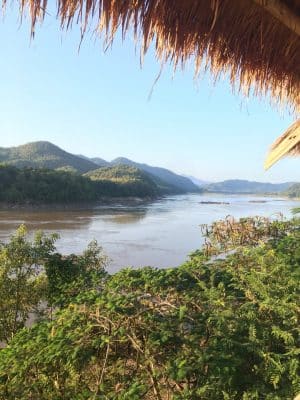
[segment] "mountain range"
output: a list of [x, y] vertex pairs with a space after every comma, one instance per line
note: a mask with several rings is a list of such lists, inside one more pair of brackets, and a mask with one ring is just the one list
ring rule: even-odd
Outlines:
[[247, 194], [270, 193], [278, 193], [286, 191], [290, 187], [295, 183], [293, 182], [275, 183], [261, 182], [257, 182], [249, 181], [241, 179], [232, 179], [221, 182], [211, 183], [205, 186], [205, 191], [215, 193], [234, 193], [239, 194], [243, 193]]
[[45, 141], [39, 141], [15, 147], [6, 148], [0, 147], [0, 163], [15, 166], [19, 168], [29, 167], [34, 168], [43, 168], [68, 171], [83, 174], [92, 179], [99, 180], [107, 179], [109, 175], [111, 180], [116, 175], [124, 174], [123, 180], [128, 179], [128, 169], [124, 168], [114, 168], [118, 166], [125, 166], [134, 168], [135, 179], [140, 180], [138, 170], [143, 171], [143, 179], [148, 178], [152, 181], [155, 186], [157, 191], [162, 194], [177, 194], [191, 192], [200, 192], [204, 191], [218, 193], [281, 193], [279, 192], [288, 193], [289, 188], [296, 182], [288, 182], [277, 184], [257, 182], [237, 179], [214, 183], [209, 183], [191, 176], [185, 176], [177, 174], [165, 168], [158, 167], [136, 162], [124, 157], [117, 158], [109, 162], [102, 158], [98, 157], [90, 158], [84, 155], [75, 155], [67, 152], [52, 143]]
[[0, 163], [11, 165], [21, 168], [27, 167], [38, 168], [44, 168], [77, 172], [83, 174], [105, 167], [113, 167], [117, 165], [123, 165], [130, 166], [143, 171], [151, 178], [164, 194], [194, 192], [199, 192], [202, 190], [189, 179], [164, 168], [154, 167], [144, 164], [137, 163], [128, 159], [120, 157], [110, 162], [98, 157], [93, 158], [89, 158], [83, 155], [75, 155], [67, 152], [52, 143], [43, 141], [39, 141], [15, 147], [7, 148], [0, 148]]
[[138, 163], [123, 157], [119, 157], [111, 161], [111, 165], [126, 165], [134, 167], [142, 170], [152, 175], [156, 183], [161, 184], [165, 181], [169, 185], [175, 189], [179, 189], [185, 192], [198, 192], [200, 191], [198, 186], [194, 184], [191, 180], [183, 176], [176, 174], [168, 169], [157, 167], [150, 166], [146, 164]]
[[244, 194], [249, 194], [278, 193], [283, 192], [289, 189], [295, 182], [288, 182], [276, 184], [271, 183], [267, 183], [235, 179], [237, 180], [226, 180], [221, 182], [213, 183], [205, 186], [205, 190], [208, 192], [219, 193]]

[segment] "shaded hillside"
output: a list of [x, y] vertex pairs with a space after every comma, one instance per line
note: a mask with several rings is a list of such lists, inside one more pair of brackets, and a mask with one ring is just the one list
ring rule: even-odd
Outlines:
[[288, 189], [294, 183], [289, 182], [277, 184], [257, 182], [253, 181], [241, 180], [228, 180], [224, 181], [210, 184], [205, 187], [205, 191], [220, 193], [246, 193], [250, 194], [267, 193], [279, 193]]
[[160, 194], [159, 188], [145, 173], [131, 167], [118, 167], [96, 170], [95, 174], [85, 175], [80, 175], [73, 172], [45, 169], [38, 169], [26, 168], [20, 169], [14, 166], [0, 165], [0, 202], [8, 205], [19, 204], [70, 204], [100, 201], [104, 198], [124, 197], [154, 198]]
[[84, 176], [89, 178], [98, 185], [99, 189], [101, 187], [112, 196], [134, 196], [143, 197], [148, 196], [153, 197], [161, 194], [159, 187], [151, 178], [147, 173], [137, 168], [126, 165], [115, 165], [117, 166], [100, 168], [96, 170], [88, 172]]
[[146, 164], [137, 163], [129, 159], [120, 157], [112, 161], [111, 164], [116, 165], [120, 164], [133, 166], [142, 170], [152, 175], [160, 180], [160, 182], [164, 182], [166, 184], [174, 190], [179, 193], [192, 192], [197, 192], [201, 191], [198, 186], [197, 186], [189, 179], [164, 168], [150, 166]]
[[283, 194], [289, 196], [287, 197], [296, 198], [300, 198], [300, 183], [295, 183], [286, 190]]
[[32, 168], [19, 169], [13, 166], [2, 166], [0, 168], [0, 201], [11, 204], [16, 203], [20, 204], [29, 203], [40, 203], [44, 204], [57, 203], [71, 203], [91, 201], [95, 201], [99, 196], [97, 189], [93, 182], [86, 177], [65, 171], [59, 171], [43, 169], [30, 169]]
[[6, 148], [0, 148], [0, 162], [20, 168], [26, 167], [37, 168], [61, 169], [77, 171], [77, 172], [84, 173], [98, 167], [91, 161], [67, 152], [49, 142], [40, 141], [36, 142], [30, 143], [16, 147]]

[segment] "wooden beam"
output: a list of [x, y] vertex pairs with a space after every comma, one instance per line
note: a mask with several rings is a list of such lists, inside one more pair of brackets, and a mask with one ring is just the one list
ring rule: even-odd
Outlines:
[[300, 17], [295, 13], [281, 0], [252, 0], [257, 4], [261, 6], [261, 7], [284, 25], [299, 36], [300, 36]]

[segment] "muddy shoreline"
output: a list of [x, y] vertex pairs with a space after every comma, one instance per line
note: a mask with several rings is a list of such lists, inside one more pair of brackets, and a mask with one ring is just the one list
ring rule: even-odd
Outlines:
[[69, 210], [91, 210], [104, 207], [118, 207], [116, 206], [125, 207], [133, 207], [141, 205], [146, 205], [156, 200], [158, 200], [163, 197], [150, 198], [150, 197], [145, 198], [131, 197], [126, 198], [122, 197], [103, 197], [96, 201], [89, 202], [71, 203], [33, 203], [29, 202], [23, 203], [16, 203], [0, 202], [0, 211], [19, 210], [29, 211], [42, 210], [48, 211], [56, 210], [54, 211]]

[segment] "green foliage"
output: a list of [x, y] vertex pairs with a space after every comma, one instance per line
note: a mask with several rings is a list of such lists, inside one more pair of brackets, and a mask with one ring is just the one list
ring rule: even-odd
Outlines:
[[23, 169], [19, 169], [9, 166], [0, 166], [0, 201], [11, 203], [74, 203], [84, 201], [95, 201], [98, 197], [96, 189], [94, 185], [89, 179], [73, 173], [64, 171], [58, 171], [42, 169], [33, 169], [29, 168]]
[[0, 202], [23, 204], [29, 203], [31, 204], [72, 203], [96, 201], [106, 197], [129, 197], [133, 196], [142, 197], [155, 197], [160, 193], [158, 188], [154, 182], [145, 174], [141, 171], [125, 167], [124, 169], [117, 167], [104, 169], [104, 178], [100, 180], [101, 171], [95, 175], [81, 176], [71, 171], [63, 170], [32, 169], [30, 168], [21, 169], [11, 166], [0, 165]]
[[99, 290], [102, 286], [102, 281], [106, 275], [105, 268], [108, 261], [107, 257], [103, 253], [102, 248], [94, 241], [89, 244], [87, 250], [81, 255], [76, 255], [72, 254], [68, 256], [63, 256], [58, 253], [53, 254], [49, 256], [45, 263], [45, 270], [47, 277], [47, 298], [49, 306], [63, 307], [76, 299], [79, 294], [90, 289], [95, 289]]
[[0, 341], [8, 342], [11, 337], [23, 326], [31, 313], [35, 310], [42, 299], [45, 288], [45, 282], [42, 277], [38, 278], [41, 263], [51, 254], [54, 249], [54, 242], [57, 236], [55, 235], [47, 237], [40, 233], [36, 234], [33, 242], [27, 241], [27, 233], [25, 227], [21, 226], [15, 234], [11, 238], [9, 244], [0, 244]]
[[[139, 270], [125, 269], [112, 276], [102, 274], [102, 262], [96, 247], [89, 248], [87, 256], [65, 258], [67, 265], [63, 265], [64, 257], [49, 259], [51, 273], [47, 272], [52, 292], [57, 299], [57, 291], [65, 281], [76, 282], [82, 267], [86, 269], [80, 275], [83, 283], [90, 270], [96, 270], [95, 279], [90, 279], [61, 304], [57, 301], [58, 308], [52, 320], [40, 322], [17, 333], [6, 348], [0, 351], [0, 399], [37, 399], [41, 400], [72, 399], [85, 399], [206, 400], [222, 399], [227, 400], [292, 400], [300, 390], [299, 367], [299, 311], [300, 221], [296, 218], [290, 221], [243, 220], [234, 222], [230, 228], [225, 220], [207, 228], [207, 238], [213, 251], [209, 254], [206, 247], [194, 253], [188, 261], [180, 267], [161, 270], [148, 267]], [[225, 228], [230, 245], [225, 247], [222, 233]]]

